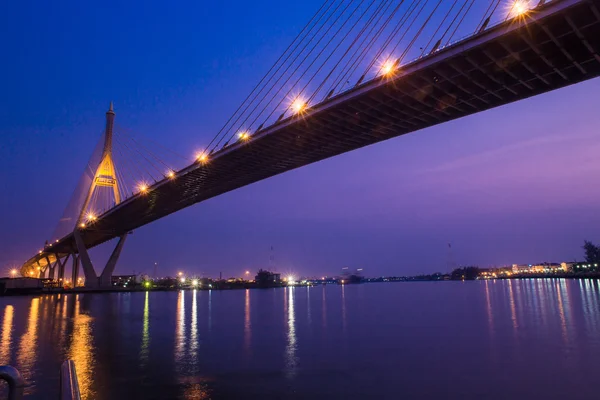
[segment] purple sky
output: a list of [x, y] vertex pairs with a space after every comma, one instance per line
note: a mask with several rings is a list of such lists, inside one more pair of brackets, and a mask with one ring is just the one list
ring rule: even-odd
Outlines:
[[[600, 172], [600, 114], [598, 110], [599, 79], [401, 137], [280, 175], [197, 205], [137, 230], [128, 240], [116, 273], [151, 271], [155, 261], [164, 275], [178, 270], [228, 276], [268, 266], [270, 245], [274, 246], [277, 270], [306, 275], [336, 274], [343, 266], [364, 268], [367, 275], [398, 275], [448, 271], [448, 242], [452, 242], [454, 263], [481, 266], [581, 259], [583, 239], [600, 241], [600, 186], [596, 183]], [[0, 120], [0, 269], [3, 273], [30, 257], [51, 235], [104, 126], [104, 114], [110, 100], [114, 100], [118, 124], [186, 154], [205, 145], [320, 4], [320, 0], [286, 3], [267, 1], [239, 2], [226, 7], [217, 2], [177, 3], [165, 9], [163, 3], [111, 4], [101, 8], [76, 2], [59, 5], [10, 3], [6, 15], [13, 16], [0, 24], [0, 35], [12, 39], [5, 44], [6, 61], [0, 65], [2, 80]], [[107, 248], [92, 251], [99, 266], [103, 262]]]

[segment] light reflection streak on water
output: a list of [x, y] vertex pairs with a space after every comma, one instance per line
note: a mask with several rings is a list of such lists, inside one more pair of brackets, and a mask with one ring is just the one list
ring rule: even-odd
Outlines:
[[145, 293], [145, 297], [143, 315], [142, 343], [140, 353], [140, 360], [143, 367], [147, 363], [149, 355], [149, 344], [150, 340], [149, 333], [149, 293], [147, 290]]
[[251, 340], [251, 326], [250, 303], [250, 289], [246, 289], [245, 292], [244, 320], [244, 348], [247, 356], [249, 355]]
[[485, 280], [485, 289], [486, 301], [487, 307], [486, 307], [488, 319], [488, 323], [490, 331], [490, 336], [493, 336], [494, 331], [493, 322], [493, 318], [491, 302], [489, 290], [489, 284], [490, 286], [489, 280]]
[[184, 356], [185, 336], [185, 306], [184, 291], [180, 290], [178, 295], [177, 310], [176, 335], [176, 343], [175, 356], [176, 362], [181, 362]]
[[39, 313], [39, 308], [40, 298], [32, 298], [30, 305], [27, 331], [22, 335], [17, 356], [17, 363], [16, 367], [20, 369], [26, 381], [27, 381], [36, 361], [37, 349], [37, 333]]
[[208, 331], [211, 332], [212, 328], [212, 289], [209, 289], [208, 294]]
[[515, 300], [512, 285], [512, 280], [508, 280], [510, 303], [511, 315], [511, 317], [515, 334], [518, 327], [517, 317], [516, 313]]
[[586, 326], [586, 330], [588, 334], [595, 335], [595, 332], [597, 332], [598, 305], [595, 297], [594, 288], [589, 278], [579, 280], [582, 302], [583, 313]]
[[311, 286], [310, 285], [306, 287], [307, 295], [307, 321], [309, 326], [311, 326], [312, 321], [311, 316], [310, 297]]
[[342, 319], [343, 329], [343, 333], [346, 334], [347, 323], [346, 308], [345, 288], [344, 284], [341, 285], [342, 309]]
[[2, 335], [0, 345], [0, 364], [5, 365], [10, 364], [11, 358], [11, 349], [12, 339], [13, 321], [14, 309], [12, 305], [8, 305], [5, 307], [2, 328]]
[[288, 323], [288, 339], [286, 349], [286, 376], [289, 378], [293, 378], [296, 374], [297, 361], [296, 354], [296, 348], [297, 344], [296, 342], [295, 321], [294, 298], [294, 287], [286, 287], [288, 301], [287, 305]]
[[69, 351], [69, 358], [75, 362], [77, 375], [81, 396], [84, 399], [93, 399], [96, 395], [92, 390], [92, 385], [94, 373], [94, 362], [93, 355], [92, 332], [91, 327], [92, 317], [82, 313], [80, 307], [81, 304], [80, 295], [76, 295], [75, 300], [75, 309], [73, 319], [73, 328], [71, 345]]
[[561, 278], [556, 284], [557, 302], [561, 324], [561, 328], [562, 336], [566, 344], [568, 343], [568, 337], [566, 317], [565, 310], [563, 302], [562, 294], [561, 293], [562, 289], [559, 285], [559, 282], [564, 281]]
[[190, 333], [190, 351], [192, 359], [192, 363], [195, 365], [197, 361], [198, 337], [197, 314], [197, 291], [195, 288], [192, 293], [192, 311]]
[[[326, 328], [327, 324], [327, 313], [326, 300], [325, 291], [325, 287], [323, 284], [322, 291], [322, 324], [323, 328]], [[323, 332], [325, 332], [325, 329], [323, 329]]]

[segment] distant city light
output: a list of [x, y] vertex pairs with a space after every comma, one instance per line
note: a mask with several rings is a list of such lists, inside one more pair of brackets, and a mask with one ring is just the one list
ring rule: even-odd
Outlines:
[[147, 281], [144, 283], [145, 287], [148, 287], [146, 288], [150, 287], [150, 283], [151, 282]]
[[178, 273], [178, 277], [179, 275], [181, 277], [183, 274], [183, 272], [179, 271]]
[[250, 139], [250, 133], [247, 131], [245, 130], [238, 133], [239, 140], [246, 141]]
[[192, 285], [194, 286], [198, 286], [198, 282], [199, 283], [197, 279], [193, 279], [195, 280], [192, 280]]
[[287, 281], [288, 285], [292, 285], [296, 283], [295, 280], [294, 276], [290, 275], [288, 276], [287, 277]]
[[292, 111], [293, 109], [294, 114], [299, 114], [303, 112], [307, 109], [307, 104], [305, 100], [299, 97], [298, 97], [292, 102], [291, 107]]
[[183, 277], [181, 277], [180, 280], [181, 283], [185, 283], [186, 279]]
[[250, 274], [250, 271], [245, 271], [245, 274], [248, 275]]

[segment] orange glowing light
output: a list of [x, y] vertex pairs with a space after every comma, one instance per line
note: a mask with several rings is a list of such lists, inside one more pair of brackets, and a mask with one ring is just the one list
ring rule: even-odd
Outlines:
[[380, 75], [385, 76], [390, 76], [394, 74], [396, 70], [396, 63], [393, 59], [388, 59], [381, 63], [380, 68]]
[[88, 213], [86, 217], [88, 221], [94, 221], [98, 218], [91, 212], [89, 213]]
[[145, 183], [140, 183], [138, 186], [138, 188], [139, 192], [143, 194], [147, 193], [149, 189], [147, 184]]
[[207, 152], [199, 152], [196, 157], [198, 161], [204, 164], [208, 162], [208, 155], [205, 153]]
[[80, 223], [80, 227], [82, 228], [85, 228], [86, 224], [85, 226], [85, 223], [81, 222], [83, 223]]
[[516, 0], [510, 7], [509, 13], [509, 17], [518, 17], [522, 16], [528, 12], [531, 8], [531, 6], [529, 0]]
[[242, 131], [238, 133], [239, 140], [246, 141], [250, 139], [250, 133], [247, 131]]
[[305, 111], [308, 107], [307, 102], [298, 96], [291, 104], [291, 108], [294, 113], [295, 114], [299, 114]]
[[14, 276], [12, 277], [16, 276], [17, 272], [17, 271], [16, 269], [12, 269], [10, 272], [11, 276]]
[[168, 171], [166, 176], [170, 179], [174, 179], [175, 177], [175, 172], [171, 170], [169, 171]]

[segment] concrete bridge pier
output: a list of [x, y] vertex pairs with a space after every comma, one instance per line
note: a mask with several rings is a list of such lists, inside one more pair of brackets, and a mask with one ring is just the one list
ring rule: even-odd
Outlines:
[[110, 288], [112, 275], [125, 242], [127, 234], [120, 235], [118, 242], [102, 272], [98, 277], [83, 241], [80, 232], [76, 229], [74, 232], [74, 236], [85, 278], [85, 288]]

